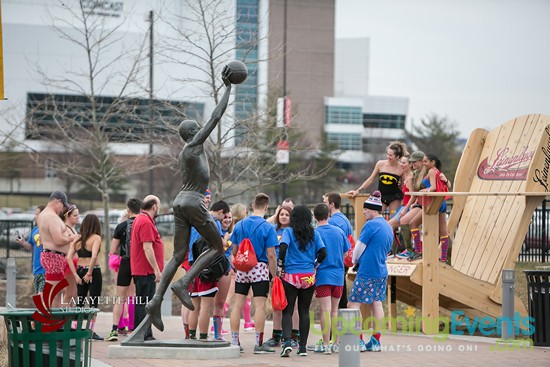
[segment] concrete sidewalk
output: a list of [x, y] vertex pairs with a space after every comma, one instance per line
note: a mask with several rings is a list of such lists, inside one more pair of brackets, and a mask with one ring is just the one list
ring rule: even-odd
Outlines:
[[[447, 367], [496, 366], [501, 367], [505, 366], [546, 367], [550, 365], [550, 348], [533, 347], [528, 346], [510, 350], [498, 347], [495, 339], [478, 337], [451, 337], [445, 341], [437, 341], [432, 337], [417, 335], [383, 334], [382, 339], [383, 352], [379, 353], [365, 352], [360, 354], [361, 366], [390, 366], [394, 365]], [[326, 355], [309, 352], [307, 358], [292, 353], [290, 358], [279, 357], [280, 348], [274, 355], [256, 355], [252, 353], [256, 335], [252, 332], [242, 332], [241, 324], [241, 343], [245, 350], [238, 359], [216, 360], [126, 359], [108, 358], [108, 346], [119, 344], [123, 337], [117, 342], [93, 341], [92, 352], [92, 367], [127, 367], [131, 366], [158, 367], [179, 367], [194, 366], [209, 367], [232, 366], [292, 366], [307, 367], [336, 366], [339, 362], [338, 354]], [[157, 339], [183, 339], [182, 322], [178, 316], [164, 317], [165, 331], [161, 333], [154, 329], [153, 333]], [[110, 313], [99, 312], [95, 331], [103, 337], [110, 330], [112, 317]], [[270, 338], [272, 327], [271, 322], [266, 322], [266, 339]], [[320, 337], [310, 331], [309, 344], [313, 344]], [[229, 330], [229, 319], [224, 319], [224, 329]], [[226, 335], [226, 340], [231, 339]]]

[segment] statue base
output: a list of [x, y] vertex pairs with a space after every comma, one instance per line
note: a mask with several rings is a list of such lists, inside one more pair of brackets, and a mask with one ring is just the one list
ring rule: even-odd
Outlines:
[[160, 340], [144, 341], [138, 344], [126, 345], [113, 345], [108, 347], [108, 354], [109, 358], [133, 359], [180, 359], [203, 360], [240, 358], [240, 349], [226, 341], [196, 340], [182, 339], [180, 340]]

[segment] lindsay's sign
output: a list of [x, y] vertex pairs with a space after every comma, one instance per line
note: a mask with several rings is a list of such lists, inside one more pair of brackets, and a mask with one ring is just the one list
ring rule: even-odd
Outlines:
[[542, 168], [536, 168], [534, 172], [533, 181], [540, 184], [544, 189], [547, 193], [549, 190], [549, 185], [548, 178], [549, 180], [550, 162], [550, 128], [547, 126], [545, 129], [545, 133], [547, 134], [548, 138], [546, 146], [543, 146], [540, 148], [544, 156], [544, 160]]
[[486, 157], [481, 163], [478, 168], [478, 177], [485, 180], [526, 180], [530, 162], [536, 151], [528, 151], [528, 147], [526, 146], [517, 154], [512, 154], [509, 147], [502, 148], [497, 151], [495, 157]]

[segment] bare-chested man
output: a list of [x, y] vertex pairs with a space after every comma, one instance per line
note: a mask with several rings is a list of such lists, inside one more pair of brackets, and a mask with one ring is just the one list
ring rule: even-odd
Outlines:
[[228, 104], [231, 88], [229, 78], [231, 71], [226, 65], [222, 73], [222, 79], [226, 87], [225, 92], [213, 112], [210, 119], [202, 129], [196, 121], [186, 120], [179, 125], [179, 133], [185, 144], [179, 156], [179, 160], [183, 184], [180, 192], [174, 200], [173, 207], [175, 224], [174, 251], [170, 260], [165, 267], [155, 295], [146, 307], [152, 323], [157, 329], [163, 331], [164, 327], [161, 317], [161, 304], [163, 296], [175, 273], [184, 261], [184, 257], [188, 252], [191, 227], [195, 227], [202, 237], [210, 244], [211, 248], [204, 252], [194, 261], [193, 265], [183, 278], [172, 285], [172, 290], [186, 308], [195, 310], [188, 291], [189, 285], [194, 279], [219, 253], [223, 252], [223, 244], [217, 227], [207, 209], [204, 202], [204, 192], [208, 189], [209, 179], [209, 167], [207, 157], [204, 148], [204, 143], [219, 122]]
[[[68, 265], [65, 257], [69, 249], [69, 245], [77, 235], [68, 232], [60, 216], [64, 209], [69, 207], [66, 194], [60, 191], [54, 191], [50, 196], [48, 203], [46, 207], [38, 218], [38, 225], [43, 251], [41, 255], [41, 262], [46, 272], [46, 282], [51, 283], [53, 287], [60, 281], [64, 279], [64, 273]], [[53, 301], [51, 307], [61, 307], [60, 294], [58, 294]]]

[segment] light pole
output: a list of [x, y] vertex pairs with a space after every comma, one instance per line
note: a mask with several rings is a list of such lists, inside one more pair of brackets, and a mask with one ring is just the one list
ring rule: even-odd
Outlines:
[[[288, 149], [288, 137], [286, 127], [288, 123], [286, 110], [287, 106], [287, 12], [288, 0], [284, 0], [284, 14], [283, 21], [284, 19], [283, 30], [283, 90], [284, 101], [283, 126], [283, 137], [282, 141], [286, 142], [286, 146]], [[287, 163], [282, 164], [283, 181], [282, 184], [282, 194], [281, 203], [286, 197], [286, 182], [284, 181], [286, 176]]]
[[[153, 36], [154, 14], [152, 10], [149, 13], [149, 62], [150, 62], [149, 69], [149, 113], [151, 133], [152, 134], [154, 130], [153, 95]], [[150, 165], [148, 181], [149, 187], [149, 193], [153, 195], [153, 169], [151, 168], [153, 161], [152, 157], [153, 153], [153, 142], [151, 141], [152, 137], [150, 137], [149, 148], [149, 163]]]

